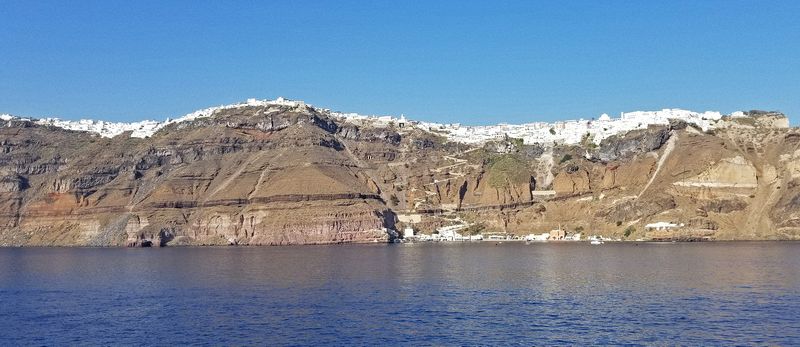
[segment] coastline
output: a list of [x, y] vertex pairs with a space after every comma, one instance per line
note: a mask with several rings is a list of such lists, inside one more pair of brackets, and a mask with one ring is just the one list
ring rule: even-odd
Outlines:
[[[572, 241], [559, 240], [545, 241], [503, 240], [485, 240], [481, 241], [433, 241], [411, 242], [342, 242], [295, 244], [265, 245], [215, 245], [211, 244], [205, 245], [198, 244], [190, 245], [175, 245], [144, 247], [134, 247], [113, 245], [105, 246], [75, 245], [0, 245], [0, 249], [38, 248], [43, 249], [141, 249], [152, 248], [156, 249], [167, 248], [206, 248], [210, 249], [223, 248], [243, 248], [247, 249], [254, 248], [278, 248], [285, 247], [290, 248], [325, 246], [372, 246], [417, 245], [438, 245], [442, 246], [453, 245], [509, 244], [520, 244], [541, 246], [551, 244], [556, 245], [579, 244], [589, 244], [590, 240]], [[668, 244], [672, 243], [685, 244], [708, 244], [731, 243], [800, 243], [800, 240], [784, 239], [767, 240], [763, 239], [739, 239], [735, 240], [708, 240], [698, 241], [676, 240], [633, 240], [605, 241], [604, 245], [623, 244]]]

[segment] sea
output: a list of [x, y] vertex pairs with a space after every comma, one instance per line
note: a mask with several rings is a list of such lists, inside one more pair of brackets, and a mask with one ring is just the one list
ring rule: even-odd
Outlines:
[[262, 247], [109, 248], [0, 248], [0, 346], [105, 345], [373, 345], [470, 345], [676, 345], [699, 346], [740, 345], [800, 345], [800, 242], [612, 243], [594, 246], [586, 242], [558, 243], [480, 242]]

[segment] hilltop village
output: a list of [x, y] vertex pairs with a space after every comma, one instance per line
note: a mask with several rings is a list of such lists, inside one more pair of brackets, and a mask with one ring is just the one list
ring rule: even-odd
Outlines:
[[677, 109], [665, 109], [658, 111], [621, 112], [618, 118], [613, 118], [606, 114], [602, 114], [597, 118], [560, 121], [551, 123], [539, 122], [520, 124], [502, 124], [483, 126], [467, 126], [459, 124], [444, 124], [411, 120], [403, 116], [375, 116], [338, 112], [322, 108], [316, 108], [302, 101], [291, 100], [280, 97], [274, 100], [248, 99], [246, 102], [207, 108], [190, 113], [178, 118], [161, 121], [148, 120], [130, 123], [101, 121], [88, 119], [73, 121], [50, 117], [39, 119], [27, 117], [17, 117], [7, 114], [0, 115], [0, 120], [8, 121], [13, 119], [72, 130], [96, 133], [104, 137], [113, 137], [129, 131], [131, 137], [143, 138], [151, 136], [160, 129], [166, 126], [208, 117], [218, 111], [249, 107], [285, 106], [295, 108], [309, 108], [352, 123], [386, 127], [390, 125], [400, 127], [408, 126], [442, 134], [452, 141], [471, 144], [478, 144], [500, 140], [506, 137], [522, 139], [525, 144], [579, 144], [588, 140], [596, 144], [611, 136], [655, 125], [668, 125], [671, 120], [683, 121], [697, 126], [704, 131], [716, 128], [723, 118], [746, 118], [747, 114], [741, 111], [734, 112], [727, 116], [711, 111], [699, 112]]
[[[333, 113], [333, 115], [351, 122], [381, 126], [396, 125], [401, 127], [411, 126], [443, 134], [452, 141], [473, 144], [478, 144], [500, 140], [506, 137], [522, 139], [525, 144], [577, 144], [588, 141], [598, 144], [604, 139], [617, 134], [639, 129], [644, 129], [652, 125], [668, 125], [670, 119], [683, 121], [694, 124], [704, 131], [714, 128], [724, 116], [718, 112], [696, 112], [678, 109], [665, 109], [660, 111], [641, 111], [621, 113], [619, 118], [613, 118], [606, 114], [600, 115], [597, 119], [587, 120], [583, 119], [553, 122], [554, 123], [539, 122], [515, 125], [511, 124], [502, 124], [486, 126], [466, 126], [459, 124], [444, 124], [415, 121], [410, 121], [404, 117], [380, 116], [366, 116], [355, 114]], [[738, 111], [727, 116], [731, 118], [739, 118], [746, 117], [745, 113]]]

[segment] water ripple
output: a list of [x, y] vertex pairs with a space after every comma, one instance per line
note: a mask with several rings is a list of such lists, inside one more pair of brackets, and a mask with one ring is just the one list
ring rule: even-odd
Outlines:
[[800, 243], [762, 242], [654, 245], [607, 244], [600, 248], [578, 243], [528, 246], [522, 244], [406, 245], [374, 245], [244, 248], [110, 249], [0, 249], [0, 345], [173, 345], [177, 344], [268, 345], [609, 345], [799, 345], [800, 335]]

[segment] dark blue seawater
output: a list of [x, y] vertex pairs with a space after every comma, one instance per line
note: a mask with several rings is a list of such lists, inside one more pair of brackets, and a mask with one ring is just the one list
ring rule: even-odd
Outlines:
[[257, 345], [550, 345], [627, 344], [660, 345], [800, 345], [800, 242], [633, 244], [505, 244], [484, 243], [476, 244], [355, 245], [245, 248], [90, 249], [43, 248], [0, 249], [0, 345], [173, 345], [178, 344]]

